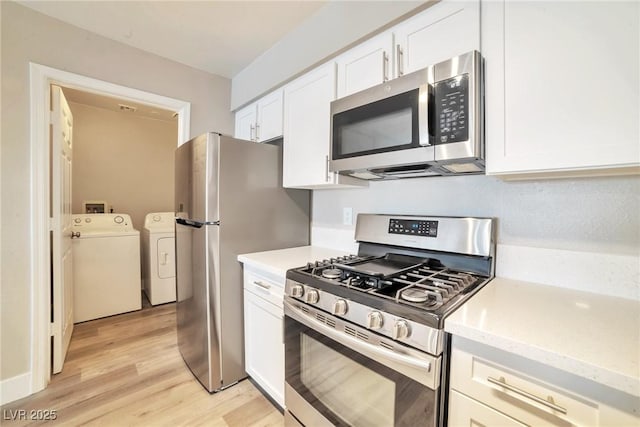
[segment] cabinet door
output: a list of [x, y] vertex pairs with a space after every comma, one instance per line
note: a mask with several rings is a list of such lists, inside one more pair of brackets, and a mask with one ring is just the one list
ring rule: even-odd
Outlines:
[[239, 139], [254, 141], [255, 139], [255, 130], [257, 114], [257, 108], [255, 103], [253, 103], [236, 112], [235, 117], [235, 131], [234, 136]]
[[357, 92], [384, 82], [392, 78], [393, 72], [393, 34], [390, 32], [386, 32], [370, 39], [363, 43], [339, 56], [336, 60], [338, 72], [337, 89], [337, 94], [338, 98]]
[[245, 367], [247, 372], [280, 406], [284, 408], [284, 357], [283, 328], [283, 309], [272, 304], [252, 292], [244, 290], [245, 343]]
[[430, 7], [423, 12], [398, 25], [394, 29], [396, 44], [397, 74], [400, 75], [412, 72], [472, 50], [480, 50], [480, 7], [479, 0], [465, 1], [457, 1], [445, 0]]
[[486, 61], [487, 145], [487, 172], [491, 174], [511, 174], [549, 172], [584, 174], [585, 170], [609, 169], [638, 167], [640, 163], [640, 133], [638, 122], [640, 115], [640, 2], [512, 2], [489, 2], [483, 9], [483, 21], [492, 25], [483, 25], [483, 51]]
[[452, 427], [485, 426], [525, 426], [525, 424], [520, 423], [497, 411], [453, 390], [449, 391], [449, 402], [448, 425]]
[[288, 187], [302, 187], [329, 184], [333, 183], [333, 176], [329, 174], [328, 167], [330, 133], [330, 102], [335, 98], [336, 86], [336, 77], [335, 64], [331, 62], [305, 75], [286, 86], [284, 90], [284, 141], [283, 164], [283, 186]]
[[269, 94], [257, 101], [257, 121], [255, 135], [258, 142], [266, 141], [283, 135], [283, 91], [280, 89]]

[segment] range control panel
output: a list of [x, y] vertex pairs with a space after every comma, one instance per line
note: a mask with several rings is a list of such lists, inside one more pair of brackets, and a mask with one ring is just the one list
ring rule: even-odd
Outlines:
[[431, 237], [437, 237], [438, 221], [395, 219], [393, 218], [389, 220], [389, 234], [394, 234], [411, 235]]

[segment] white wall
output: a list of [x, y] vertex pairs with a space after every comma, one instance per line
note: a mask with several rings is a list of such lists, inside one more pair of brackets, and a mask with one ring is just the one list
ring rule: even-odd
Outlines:
[[82, 202], [90, 200], [105, 200], [118, 213], [126, 213], [130, 215], [135, 229], [142, 231], [146, 213], [173, 211], [174, 197], [174, 153], [176, 149], [178, 137], [177, 120], [168, 121], [151, 119], [130, 113], [114, 111], [76, 103], [69, 103], [74, 118], [72, 188], [73, 214], [84, 213]]
[[497, 219], [497, 274], [506, 277], [632, 299], [640, 299], [640, 176], [629, 176], [554, 180], [504, 181], [494, 177], [480, 175], [476, 176], [440, 177], [373, 182], [368, 189], [320, 190], [313, 192], [312, 226], [312, 244], [354, 251], [354, 227], [342, 225], [343, 207], [353, 208], [354, 218], [359, 213], [413, 214], [417, 215], [493, 217]]
[[524, 181], [503, 181], [495, 177], [476, 175], [474, 176], [440, 177], [371, 182], [369, 189], [323, 190], [313, 191], [313, 225], [339, 229], [354, 229], [342, 225], [342, 207], [353, 207], [354, 216], [358, 213], [379, 213], [494, 217], [498, 219], [497, 243], [501, 244], [632, 255], [640, 255], [640, 176]]
[[1, 138], [1, 227], [2, 231], [0, 277], [0, 380], [19, 377], [29, 371], [30, 332], [30, 222], [29, 79], [29, 61], [78, 74], [161, 95], [191, 102], [191, 135], [216, 130], [229, 134], [233, 132], [233, 118], [229, 111], [230, 99], [230, 80], [209, 74], [105, 38], [66, 24], [9, 1], [0, 1], [1, 26], [1, 105], [2, 115]]
[[337, 53], [346, 49], [375, 32], [400, 20], [406, 15], [415, 12], [417, 8], [423, 8], [434, 1], [372, 1], [330, 1], [317, 12], [235, 76], [232, 80], [232, 88], [231, 109], [234, 110], [273, 89]]

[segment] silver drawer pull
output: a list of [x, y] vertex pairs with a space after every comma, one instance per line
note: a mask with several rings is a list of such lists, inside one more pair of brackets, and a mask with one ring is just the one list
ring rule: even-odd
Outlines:
[[487, 377], [487, 381], [493, 384], [501, 387], [505, 389], [513, 392], [519, 395], [534, 401], [551, 409], [566, 415], [567, 411], [566, 409], [557, 405], [553, 401], [553, 399], [550, 395], [546, 400], [511, 385], [507, 384], [505, 378], [501, 377], [497, 379], [491, 377]]
[[253, 283], [258, 286], [266, 290], [270, 289], [271, 286], [262, 282], [258, 281], [254, 281]]

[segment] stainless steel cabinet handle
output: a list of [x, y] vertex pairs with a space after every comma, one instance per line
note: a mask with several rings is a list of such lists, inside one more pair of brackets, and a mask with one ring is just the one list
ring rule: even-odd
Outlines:
[[331, 178], [329, 172], [329, 157], [330, 156], [326, 155], [325, 169], [326, 181], [329, 182], [331, 181]]
[[262, 282], [258, 281], [253, 281], [253, 284], [257, 286], [266, 290], [270, 289], [271, 286]]
[[256, 130], [256, 128], [254, 124], [251, 124], [250, 127], [250, 139], [251, 141], [255, 141], [254, 134]]
[[555, 404], [552, 397], [548, 396], [546, 400], [514, 386], [506, 383], [504, 376], [497, 379], [488, 376], [487, 381], [493, 384], [503, 388], [519, 395], [526, 398], [534, 401], [553, 410], [561, 413], [567, 415], [567, 410], [564, 408]]
[[398, 76], [402, 76], [404, 74], [403, 65], [403, 52], [401, 47], [399, 43], [396, 46], [396, 54], [397, 64]]
[[389, 62], [389, 58], [387, 52], [383, 50], [382, 54], [383, 68], [383, 82], [385, 82], [389, 80], [388, 69]]
[[261, 125], [257, 124], [255, 126], [255, 141], [259, 141], [260, 140], [259, 133], [260, 126]]

